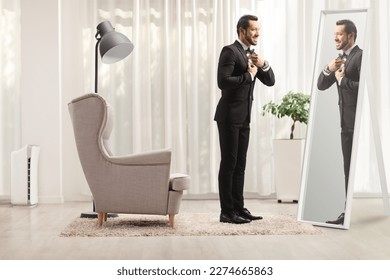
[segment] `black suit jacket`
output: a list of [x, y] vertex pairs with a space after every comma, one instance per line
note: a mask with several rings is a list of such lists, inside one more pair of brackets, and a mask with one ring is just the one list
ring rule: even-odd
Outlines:
[[338, 105], [339, 104], [341, 127], [345, 129], [354, 129], [354, 127], [358, 94], [362, 55], [362, 50], [356, 45], [348, 56], [344, 66], [345, 68], [345, 76], [341, 79], [341, 84], [339, 85], [336, 79], [334, 71], [328, 76], [321, 72], [320, 77], [319, 75], [317, 86], [319, 90], [326, 90], [335, 83], [336, 83], [338, 91], [339, 99]]
[[[253, 98], [253, 91], [256, 79], [252, 80], [250, 73], [248, 71], [248, 59], [242, 46], [237, 40], [232, 44], [224, 47], [221, 52], [218, 65], [218, 71], [217, 75], [218, 87], [222, 90], [222, 95], [217, 107], [214, 120], [221, 123], [231, 123], [229, 124], [244, 123], [248, 119], [250, 122], [250, 117]], [[263, 71], [262, 69], [258, 69], [256, 76], [262, 83], [268, 86], [274, 85], [275, 81], [274, 74], [271, 68], [267, 71]]]

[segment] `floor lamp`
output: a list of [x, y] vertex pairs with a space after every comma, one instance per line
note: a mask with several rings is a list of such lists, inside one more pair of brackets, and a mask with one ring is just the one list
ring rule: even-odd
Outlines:
[[[96, 40], [97, 40], [95, 48], [95, 93], [98, 93], [98, 57], [100, 53], [102, 63], [108, 64], [112, 64], [121, 60], [128, 56], [134, 48], [134, 46], [130, 40], [124, 35], [116, 31], [115, 30], [109, 21], [105, 21], [98, 24], [97, 31], [95, 35]], [[97, 214], [95, 211], [95, 205], [93, 202], [93, 211], [89, 212], [81, 213], [80, 218], [97, 218]], [[117, 214], [109, 213], [107, 217], [117, 217]]]

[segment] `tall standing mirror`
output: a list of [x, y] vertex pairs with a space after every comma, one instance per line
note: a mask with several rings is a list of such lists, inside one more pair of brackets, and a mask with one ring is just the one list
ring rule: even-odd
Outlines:
[[357, 139], [353, 140], [357, 117], [362, 111], [358, 98], [362, 91], [359, 87], [359, 82], [361, 78], [361, 67], [364, 54], [364, 43], [367, 19], [367, 10], [322, 11], [321, 13], [311, 95], [311, 103], [302, 176], [298, 215], [298, 220], [316, 225], [337, 228], [348, 229], [353, 188], [349, 183], [349, 171], [351, 166], [352, 146], [357, 144]]

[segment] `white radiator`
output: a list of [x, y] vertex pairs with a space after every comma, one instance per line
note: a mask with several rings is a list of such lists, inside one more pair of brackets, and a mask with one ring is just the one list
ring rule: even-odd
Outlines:
[[35, 206], [38, 202], [38, 171], [39, 153], [40, 149], [39, 146], [27, 145], [19, 150], [11, 152], [11, 204], [16, 205]]

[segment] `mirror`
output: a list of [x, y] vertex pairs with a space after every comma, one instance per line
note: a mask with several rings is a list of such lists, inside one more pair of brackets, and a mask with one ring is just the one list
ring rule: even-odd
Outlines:
[[[362, 94], [359, 86], [362, 58], [362, 50], [366, 46], [364, 42], [367, 18], [367, 10], [345, 10], [341, 11], [321, 11], [315, 63], [312, 86], [310, 111], [302, 173], [301, 190], [298, 212], [298, 220], [320, 226], [348, 229], [350, 217], [353, 188], [348, 182], [352, 150], [352, 143], [357, 144], [353, 140], [356, 116], [360, 116], [361, 106], [357, 97]], [[348, 31], [350, 23], [341, 20], [350, 20], [356, 27], [356, 39], [353, 32]], [[342, 57], [343, 49], [347, 52], [348, 57]], [[344, 77], [339, 81], [340, 75]]]

